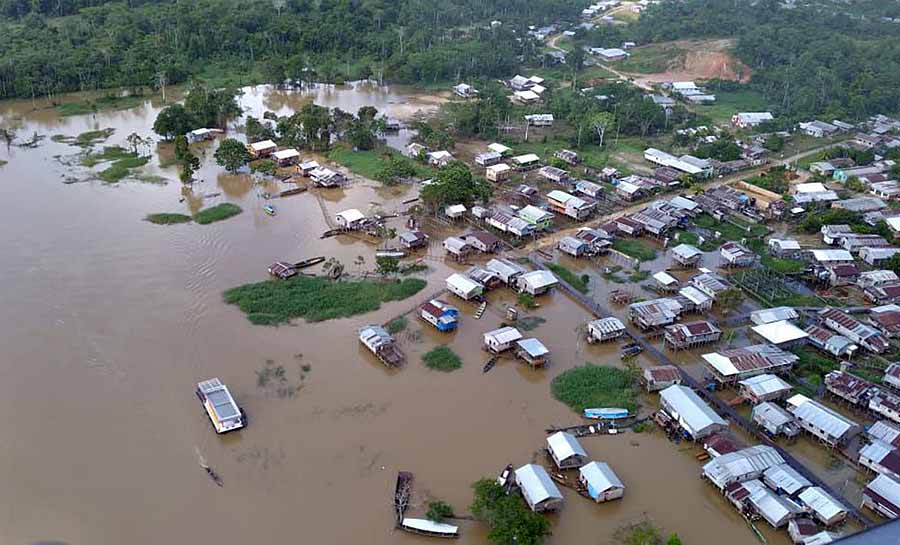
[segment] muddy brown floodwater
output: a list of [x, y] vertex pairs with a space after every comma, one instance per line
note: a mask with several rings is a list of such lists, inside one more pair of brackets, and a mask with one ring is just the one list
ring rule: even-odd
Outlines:
[[[388, 304], [368, 316], [275, 328], [252, 326], [236, 308], [223, 305], [221, 291], [242, 283], [263, 280], [270, 261], [322, 255], [339, 257], [349, 268], [360, 254], [373, 265], [374, 246], [354, 239], [318, 239], [327, 226], [324, 216], [348, 208], [398, 210], [415, 188], [391, 191], [361, 182], [343, 190], [277, 199], [278, 216], [265, 216], [259, 190], [248, 176], [225, 176], [211, 159], [216, 143], [199, 145], [203, 163], [195, 189], [183, 190], [172, 167], [161, 166], [156, 158], [143, 170], [170, 183], [61, 183], [68, 178], [85, 179], [91, 173], [70, 160], [79, 149], [47, 139], [37, 149], [0, 148], [0, 200], [5, 203], [2, 217], [0, 359], [0, 409], [5, 415], [0, 444], [0, 542], [14, 544], [54, 538], [76, 545], [285, 542], [375, 544], [425, 542], [392, 529], [391, 492], [398, 469], [416, 473], [413, 513], [421, 515], [428, 496], [449, 501], [460, 514], [468, 511], [473, 480], [494, 475], [507, 463], [529, 463], [544, 444], [546, 425], [578, 423], [579, 418], [549, 396], [549, 382], [557, 373], [586, 361], [619, 365], [616, 346], [587, 346], [575, 332], [589, 315], [560, 292], [543, 298], [534, 314], [548, 320], [532, 331], [554, 351], [550, 368], [533, 372], [509, 361], [482, 375], [481, 333], [498, 325], [508, 293], [491, 294], [492, 309], [478, 322], [466, 304], [460, 331], [444, 337], [412, 320], [400, 339], [411, 360], [403, 370], [389, 372], [362, 350], [355, 336], [358, 326], [403, 314], [441, 288], [451, 266], [429, 258], [428, 287], [414, 299]], [[695, 451], [669, 443], [660, 434], [629, 434], [585, 439], [583, 443], [593, 458], [609, 462], [628, 486], [624, 500], [599, 507], [568, 491], [565, 509], [553, 517], [552, 545], [608, 542], [617, 525], [645, 516], [690, 544], [753, 544], [756, 540], [733, 508], [700, 479]], [[23, 102], [0, 104], [0, 125], [16, 120], [20, 134], [72, 135], [106, 127], [117, 129], [105, 145], [120, 144], [132, 131], [147, 136], [160, 105], [154, 100], [132, 110], [62, 118]], [[226, 382], [249, 415], [249, 427], [224, 437], [216, 436], [192, 391], [199, 380], [214, 376]], [[408, 116], [411, 104], [433, 109], [435, 101], [403, 90], [330, 90], [314, 100], [351, 111], [365, 104]], [[241, 204], [245, 213], [216, 225], [157, 226], [141, 220], [149, 212], [187, 212], [225, 200]], [[261, 87], [246, 90], [241, 102], [258, 116], [265, 109], [288, 110], [304, 99]], [[448, 375], [428, 370], [417, 360], [421, 352], [446, 342], [464, 358], [464, 368]], [[484, 526], [462, 522], [462, 544], [486, 544]], [[257, 373], [283, 366], [285, 383], [261, 385]], [[220, 489], [199, 466], [202, 460], [223, 478]], [[772, 543], [787, 543], [785, 534], [764, 530]]]

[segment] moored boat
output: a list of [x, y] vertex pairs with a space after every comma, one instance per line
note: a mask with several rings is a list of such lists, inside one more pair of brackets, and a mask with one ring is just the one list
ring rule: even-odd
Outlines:
[[459, 538], [458, 526], [441, 523], [437, 523], [426, 519], [403, 518], [400, 524], [400, 528], [409, 532], [427, 536], [445, 538]]
[[263, 209], [265, 213], [271, 216], [277, 215], [276, 214], [276, 210], [274, 206], [268, 204], [263, 206]]
[[196, 394], [201, 401], [217, 433], [221, 434], [245, 427], [246, 419], [244, 413], [238, 406], [227, 387], [217, 377], [198, 383]]
[[294, 264], [294, 267], [298, 269], [304, 269], [323, 262], [327, 259], [323, 256], [319, 256], [306, 259]]
[[403, 521], [405, 512], [408, 507], [413, 477], [412, 473], [404, 471], [400, 471], [397, 478], [394, 496], [394, 505], [398, 523]]
[[629, 410], [622, 408], [588, 408], [584, 410], [584, 418], [609, 420], [622, 419], [630, 416]]

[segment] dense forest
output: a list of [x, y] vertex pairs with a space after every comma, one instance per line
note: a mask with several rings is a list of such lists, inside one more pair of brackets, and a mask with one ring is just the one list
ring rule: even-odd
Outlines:
[[820, 1], [788, 10], [777, 0], [686, 0], [682, 2], [664, 2], [647, 9], [638, 22], [625, 28], [601, 29], [588, 37], [591, 42], [612, 43], [628, 38], [643, 43], [695, 38], [735, 38], [735, 55], [753, 70], [750, 87], [764, 94], [786, 123], [815, 115], [831, 119], [843, 117], [856, 120], [877, 113], [895, 113], [900, 111], [900, 2], [879, 0], [862, 0], [849, 3]]
[[[153, 0], [107, 3], [96, 0], [0, 0], [0, 97], [31, 96], [116, 86], [139, 87], [181, 82], [214, 65], [227, 74], [255, 72], [268, 81], [313, 78], [329, 81], [373, 77], [402, 82], [436, 82], [468, 77], [506, 76], [524, 59], [540, 56], [540, 45], [524, 38], [527, 24], [542, 24], [562, 18], [574, 19], [581, 7], [568, 0], [279, 0], [252, 2], [233, 0]], [[501, 26], [491, 29], [491, 20], [503, 21]]]

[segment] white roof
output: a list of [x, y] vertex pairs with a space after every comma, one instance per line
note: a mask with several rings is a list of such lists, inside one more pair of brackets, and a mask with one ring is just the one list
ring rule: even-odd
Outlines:
[[884, 219], [884, 220], [890, 228], [896, 231], [900, 231], [900, 216], [896, 216], [890, 217]]
[[511, 148], [502, 144], [498, 143], [493, 143], [488, 145], [488, 149], [494, 152], [498, 153], [503, 154], [511, 150]]
[[779, 239], [773, 238], [769, 240], [769, 244], [777, 244], [781, 249], [788, 250], [800, 250], [801, 247], [798, 241], [791, 239]]
[[672, 411], [676, 412], [681, 423], [692, 435], [705, 429], [711, 425], [727, 426], [726, 422], [697, 395], [691, 388], [680, 385], [673, 385], [659, 392], [661, 397]]
[[792, 389], [791, 385], [775, 375], [771, 374], [763, 374], [739, 381], [739, 384], [745, 387], [758, 397]]
[[751, 329], [767, 341], [777, 345], [784, 343], [800, 340], [808, 337], [808, 333], [786, 320], [774, 322], [753, 326]]
[[676, 278], [664, 271], [659, 272], [654, 274], [653, 278], [660, 283], [666, 286], [679, 283]]
[[815, 260], [820, 262], [841, 261], [853, 261], [853, 258], [850, 252], [846, 250], [834, 249], [815, 249], [811, 251]]
[[799, 494], [798, 498], [814, 512], [820, 515], [823, 520], [829, 520], [846, 510], [844, 506], [829, 494], [819, 487], [814, 486], [806, 489]]
[[799, 314], [792, 307], [783, 306], [779, 307], [758, 310], [751, 313], [751, 321], [756, 324], [767, 324], [775, 322], [779, 322], [798, 318]]
[[504, 277], [519, 273], [524, 273], [525, 269], [516, 263], [504, 258], [495, 258], [486, 263], [485, 268], [499, 274]]
[[255, 151], [259, 151], [277, 146], [273, 141], [269, 140], [262, 141], [250, 144], [251, 149]]
[[762, 474], [765, 470], [775, 465], [784, 463], [782, 456], [773, 448], [766, 445], [757, 445], [737, 451], [728, 453], [713, 459], [703, 466], [703, 474], [719, 487], [723, 488], [732, 482], [743, 481], [749, 476]]
[[515, 96], [521, 100], [528, 101], [537, 100], [541, 97], [538, 94], [530, 90], [525, 90], [523, 91], [515, 91]]
[[503, 344], [514, 342], [522, 338], [522, 335], [516, 328], [507, 326], [496, 330], [490, 331], [484, 334], [484, 338], [490, 337], [497, 341], [498, 343]]
[[360, 220], [365, 219], [365, 215], [357, 209], [349, 209], [338, 213], [337, 216], [343, 219], [347, 223], [353, 223]]
[[801, 394], [796, 394], [786, 400], [789, 410], [797, 419], [808, 422], [833, 437], [840, 438], [857, 425], [857, 424], [832, 410], [812, 400]]
[[467, 209], [464, 205], [460, 204], [456, 204], [454, 205], [450, 205], [445, 208], [445, 214], [450, 215], [457, 215], [465, 213]]
[[596, 461], [592, 461], [579, 469], [580, 474], [594, 490], [601, 492], [615, 488], [620, 488], [624, 489], [624, 485], [608, 464]]
[[437, 151], [431, 152], [426, 155], [431, 158], [436, 160], [447, 159], [452, 159], [453, 157], [451, 153], [445, 150], [441, 150]]
[[745, 112], [737, 114], [746, 122], [757, 123], [774, 119], [773, 116], [770, 112]]
[[860, 458], [866, 458], [875, 462], [875, 463], [879, 463], [896, 448], [883, 441], [876, 439], [859, 450], [859, 454]]
[[458, 533], [458, 526], [451, 525], [443, 523], [437, 523], [427, 519], [417, 519], [404, 517], [402, 521], [402, 525], [409, 528], [426, 532], [433, 533], [453, 535]]
[[868, 428], [867, 433], [870, 437], [875, 438], [890, 444], [894, 444], [900, 434], [900, 430], [899, 430], [891, 424], [885, 421], [877, 421]]
[[534, 85], [533, 85], [529, 91], [534, 92], [534, 93], [539, 95], [545, 92], [546, 88], [540, 85], [536, 84]]
[[516, 343], [520, 348], [524, 350], [532, 357], [538, 357], [546, 355], [550, 352], [542, 342], [534, 337], [517, 341]]
[[519, 164], [521, 164], [540, 161], [540, 157], [538, 155], [531, 153], [533, 154], [527, 154], [519, 156], [513, 158], [513, 161]]
[[587, 458], [587, 453], [573, 435], [563, 431], [559, 431], [546, 438], [549, 450], [554, 453], [558, 460], [565, 460], [573, 456], [579, 455]]
[[519, 278], [535, 289], [538, 289], [558, 284], [558, 280], [552, 272], [545, 270], [535, 270], [523, 274]]
[[623, 322], [615, 317], [611, 316], [605, 318], [593, 320], [588, 323], [589, 328], [597, 329], [602, 333], [611, 333], [619, 331], [624, 331], [626, 328]]
[[625, 193], [630, 194], [635, 193], [643, 189], [639, 186], [623, 180], [620, 180], [616, 186], [616, 190], [620, 190]]
[[892, 478], [882, 474], [878, 476], [866, 486], [866, 490], [870, 490], [886, 500], [896, 507], [900, 507], [900, 483]]
[[760, 403], [753, 407], [751, 414], [754, 419], [758, 415], [765, 421], [776, 427], [779, 427], [794, 421], [793, 416], [776, 404], [767, 401]]
[[671, 205], [689, 211], [694, 210], [700, 205], [692, 200], [688, 198], [681, 196], [676, 196], [669, 201]]
[[483, 290], [483, 286], [477, 282], [466, 276], [456, 273], [455, 273], [446, 278], [446, 284], [449, 286], [453, 286], [464, 293], [474, 293]]
[[681, 244], [672, 248], [672, 253], [680, 256], [685, 259], [689, 259], [699, 255], [703, 255], [703, 252], [697, 248], [691, 245], [687, 244]]
[[812, 483], [788, 464], [784, 463], [776, 466], [771, 467], [764, 472], [764, 476], [767, 481], [774, 484], [776, 488], [786, 491], [789, 495], [793, 495], [801, 489], [812, 485]]
[[814, 183], [804, 183], [794, 185], [796, 193], [816, 193], [828, 191], [828, 189], [821, 183], [816, 182]]
[[198, 129], [191, 130], [189, 134], [197, 136], [203, 136], [209, 134], [213, 132], [214, 131], [208, 128], [200, 128]]
[[300, 152], [295, 149], [292, 148], [283, 150], [277, 151], [272, 155], [278, 160], [287, 159], [300, 156]]
[[694, 286], [689, 286], [684, 287], [679, 290], [678, 294], [685, 297], [696, 305], [701, 306], [706, 304], [711, 300], [709, 296], [698, 289]]
[[552, 213], [532, 205], [528, 205], [517, 211], [517, 216], [535, 221], [540, 221], [544, 219], [556, 217]]
[[553, 498], [562, 499], [563, 497], [556, 485], [552, 481], [544, 468], [535, 464], [527, 464], [515, 470], [516, 479], [519, 485], [527, 491], [527, 495], [535, 505], [545, 500]]
[[510, 170], [510, 168], [507, 164], [503, 163], [496, 164], [486, 167], [486, 171], [495, 172], [504, 172]]

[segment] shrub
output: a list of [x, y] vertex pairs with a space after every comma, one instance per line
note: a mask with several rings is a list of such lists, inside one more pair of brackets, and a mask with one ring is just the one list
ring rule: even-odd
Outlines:
[[442, 501], [427, 501], [428, 509], [426, 513], [426, 518], [434, 522], [439, 523], [445, 519], [454, 517], [454, 512], [452, 506]]
[[580, 413], [586, 408], [599, 407], [621, 407], [632, 411], [637, 407], [635, 391], [635, 377], [633, 372], [608, 366], [588, 365], [570, 369], [555, 377], [551, 383], [551, 391], [554, 398], [564, 403], [574, 410]]
[[445, 346], [440, 346], [425, 354], [422, 358], [423, 363], [430, 369], [446, 372], [456, 370], [462, 366], [462, 361], [451, 349]]
[[223, 203], [200, 211], [194, 216], [194, 220], [199, 224], [204, 225], [224, 220], [240, 214], [242, 210], [238, 205], [230, 203]]

